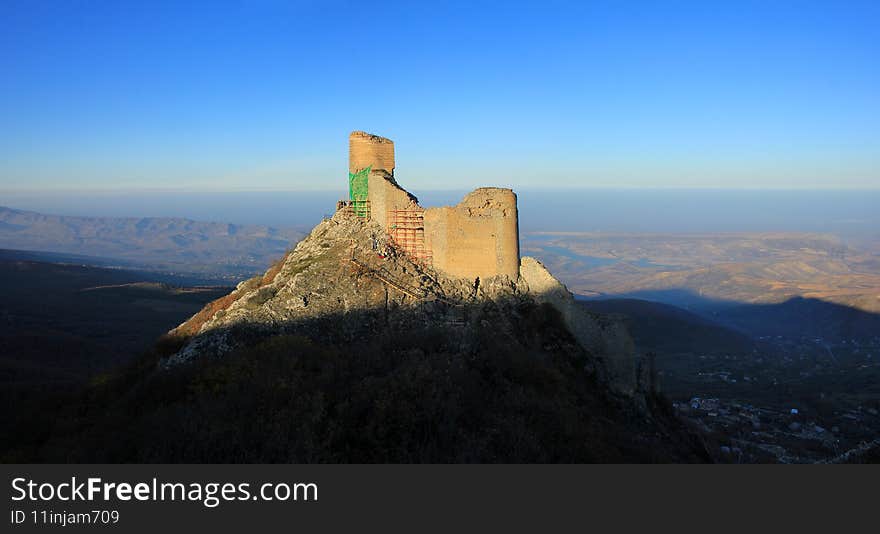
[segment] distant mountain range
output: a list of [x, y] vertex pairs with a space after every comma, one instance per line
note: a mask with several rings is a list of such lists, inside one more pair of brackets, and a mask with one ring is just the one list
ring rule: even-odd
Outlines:
[[83, 217], [51, 215], [0, 207], [0, 248], [71, 254], [98, 258], [117, 260], [120, 266], [161, 272], [195, 275], [231, 281], [244, 278], [263, 270], [303, 236], [304, 232], [297, 229], [194, 221], [182, 218], [133, 218]]

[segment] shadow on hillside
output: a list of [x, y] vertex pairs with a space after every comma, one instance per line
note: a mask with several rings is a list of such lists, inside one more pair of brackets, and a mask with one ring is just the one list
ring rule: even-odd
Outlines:
[[750, 336], [740, 331], [724, 326], [713, 320], [675, 306], [654, 301], [626, 298], [578, 300], [579, 304], [586, 309], [596, 313], [611, 314], [621, 317], [640, 351], [661, 354], [703, 354], [726, 353], [751, 353], [756, 347], [756, 341]]
[[57, 399], [16, 422], [0, 457], [5, 461], [56, 462], [707, 462], [704, 446], [675, 419], [667, 402], [647, 394], [637, 400], [615, 394], [602, 379], [595, 359], [575, 341], [554, 307], [517, 299], [458, 305], [433, 300], [410, 308], [393, 307], [329, 314], [306, 320], [267, 326], [243, 326], [216, 332], [219, 339], [236, 347], [213, 358], [208, 344], [191, 363], [162, 367], [159, 362], [180, 350], [189, 340], [166, 338], [152, 351], [124, 370], [99, 377], [76, 397]]
[[221, 287], [179, 288], [166, 285], [143, 273], [78, 265], [59, 264], [8, 257], [0, 249], [0, 393], [0, 399], [17, 386], [32, 388], [40, 386], [53, 387], [63, 384], [78, 384], [94, 374], [129, 361], [140, 352], [150, 347], [157, 337], [198, 311], [206, 303], [229, 290]]
[[754, 304], [720, 300], [708, 298], [686, 289], [671, 289], [667, 290], [646, 290], [613, 295], [604, 295], [600, 298], [577, 297], [582, 302], [600, 302], [605, 300], [634, 299], [656, 302], [673, 306], [686, 310], [725, 327], [734, 329], [754, 337], [771, 336], [821, 338], [830, 341], [849, 339], [872, 339], [880, 337], [880, 315], [856, 308], [812, 298], [795, 297], [784, 302], [772, 304]]

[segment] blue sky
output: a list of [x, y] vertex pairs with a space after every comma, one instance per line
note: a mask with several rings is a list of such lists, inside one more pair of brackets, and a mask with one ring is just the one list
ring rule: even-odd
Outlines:
[[463, 189], [487, 184], [526, 188], [561, 187], [665, 188], [880, 188], [880, 2], [536, 2], [386, 3], [372, 2], [121, 2], [2, 0], [0, 14], [0, 191], [106, 189], [265, 190], [336, 189], [346, 180], [348, 132], [361, 128], [396, 140], [399, 181], [411, 189]]

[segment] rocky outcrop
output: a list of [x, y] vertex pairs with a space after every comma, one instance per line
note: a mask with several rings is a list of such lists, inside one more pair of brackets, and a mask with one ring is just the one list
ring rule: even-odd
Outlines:
[[473, 327], [488, 324], [516, 335], [519, 306], [548, 304], [556, 308], [577, 342], [591, 355], [618, 391], [631, 392], [635, 389], [634, 346], [621, 323], [589, 312], [576, 305], [572, 294], [535, 259], [523, 258], [519, 279], [501, 275], [483, 280], [471, 280], [449, 276], [405, 255], [376, 222], [353, 217], [341, 211], [317, 225], [307, 237], [263, 275], [240, 283], [232, 293], [214, 302], [170, 333], [187, 341], [181, 350], [162, 362], [167, 367], [205, 356], [218, 356], [255, 338], [284, 333], [299, 333], [316, 339], [329, 335], [356, 344], [380, 331], [406, 331], [431, 325], [443, 328], [464, 352], [473, 341]]
[[191, 342], [166, 363], [186, 361], [205, 353], [218, 354], [229, 348], [230, 331], [245, 330], [252, 332], [279, 333], [306, 329], [319, 330], [327, 320], [334, 322], [333, 330], [350, 330], [350, 338], [369, 334], [374, 322], [386, 325], [397, 322], [400, 329], [411, 321], [450, 323], [460, 322], [456, 315], [460, 307], [476, 300], [515, 296], [517, 291], [514, 282], [495, 281], [478, 288], [464, 280], [447, 278], [414, 261], [398, 250], [378, 224], [338, 212], [334, 217], [323, 221], [267, 274], [240, 283], [230, 295], [210, 304], [201, 312], [171, 332], [175, 336], [192, 336]]
[[520, 270], [521, 279], [528, 287], [529, 294], [539, 301], [549, 303], [559, 310], [568, 328], [581, 345], [593, 354], [598, 355], [603, 359], [611, 380], [620, 391], [632, 392], [637, 388], [636, 351], [634, 343], [622, 322], [613, 318], [589, 312], [577, 304], [573, 296], [561, 282], [551, 275], [541, 262], [531, 257], [523, 257]]

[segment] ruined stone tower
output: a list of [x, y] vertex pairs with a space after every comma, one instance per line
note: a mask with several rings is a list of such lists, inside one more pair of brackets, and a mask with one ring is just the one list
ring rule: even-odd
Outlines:
[[394, 166], [394, 143], [389, 139], [359, 131], [350, 133], [349, 142], [349, 172], [355, 174], [367, 168], [386, 171], [393, 176]]
[[398, 185], [395, 179], [394, 145], [391, 140], [356, 130], [349, 136], [349, 207], [356, 216], [372, 219], [381, 225], [401, 249], [414, 258], [429, 264], [451, 276], [473, 279], [504, 275], [516, 280], [519, 275], [520, 262], [518, 228], [517, 198], [513, 190], [501, 188], [479, 188], [468, 194], [458, 205], [425, 209], [418, 204], [417, 198]]
[[453, 276], [466, 278], [485, 277], [497, 275], [505, 275], [515, 280], [519, 275], [520, 262], [518, 228], [517, 197], [511, 189], [487, 187], [477, 189], [467, 195], [455, 206], [428, 208], [425, 213], [426, 247], [433, 252], [433, 266]]

